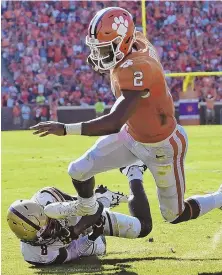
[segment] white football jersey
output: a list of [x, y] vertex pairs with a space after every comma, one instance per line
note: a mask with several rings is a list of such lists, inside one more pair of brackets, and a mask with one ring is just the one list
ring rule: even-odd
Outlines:
[[[25, 261], [29, 262], [33, 264], [46, 264], [55, 263], [59, 264], [79, 258], [81, 256], [97, 255], [101, 255], [105, 253], [106, 247], [103, 237], [99, 237], [94, 242], [88, 239], [88, 236], [82, 236], [78, 240], [74, 240], [69, 244], [65, 244], [58, 239], [47, 244], [33, 245], [21, 241], [21, 251]], [[62, 194], [52, 187], [47, 187], [38, 191], [31, 199], [44, 207], [50, 203], [61, 201], [66, 201], [62, 196]], [[78, 222], [81, 217], [73, 217], [68, 220], [68, 225], [74, 225]]]
[[82, 237], [77, 240], [73, 240], [69, 245], [65, 245], [60, 241], [55, 241], [54, 243], [47, 245], [43, 244], [43, 245], [34, 246], [27, 243], [21, 242], [21, 250], [24, 260], [32, 264], [48, 264], [52, 263], [57, 264], [62, 264], [62, 263], [74, 260], [82, 256], [101, 255], [105, 254], [106, 250], [105, 237], [99, 237], [94, 241], [89, 240], [87, 235]]
[[[67, 247], [60, 241], [55, 241], [54, 243], [47, 245], [44, 244], [36, 246], [26, 243], [25, 243], [21, 241], [21, 251], [25, 261], [32, 263], [47, 264], [48, 264], [56, 260], [56, 259], [60, 254], [61, 253], [59, 249], [63, 249], [63, 251]], [[63, 262], [66, 260], [67, 256], [66, 254], [65, 260], [64, 258]]]

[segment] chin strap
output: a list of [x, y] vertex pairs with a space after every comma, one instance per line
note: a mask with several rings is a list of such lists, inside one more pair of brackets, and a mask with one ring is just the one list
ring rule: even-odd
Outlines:
[[88, 64], [92, 67], [94, 71], [99, 72], [101, 74], [106, 74], [110, 72], [110, 70], [103, 70], [99, 69], [99, 68], [92, 60], [90, 56], [88, 56], [87, 60], [87, 64]]

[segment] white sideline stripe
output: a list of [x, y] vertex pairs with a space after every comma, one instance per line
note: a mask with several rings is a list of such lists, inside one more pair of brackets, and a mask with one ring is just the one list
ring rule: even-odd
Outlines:
[[[177, 107], [179, 107], [181, 101], [182, 104], [183, 103], [187, 102], [188, 103], [193, 103], [192, 99], [187, 100], [189, 99], [185, 100], [181, 100], [176, 102], [174, 102], [174, 106]], [[206, 102], [201, 102], [200, 101], [199, 106], [206, 106]], [[222, 102], [215, 102], [214, 105], [222, 106]]]
[[[95, 110], [95, 107], [93, 106], [84, 106], [86, 107], [80, 106], [60, 106], [56, 109], [59, 110], [67, 110], [65, 111], [70, 110]], [[105, 106], [105, 109], [111, 109], [112, 107], [112, 105], [109, 105]]]
[[199, 99], [180, 99], [179, 101], [179, 105], [181, 103], [198, 103], [199, 101]]
[[181, 120], [188, 119], [199, 119], [200, 117], [200, 115], [179, 115], [179, 119]]
[[[199, 105], [202, 106], [206, 106], [206, 102], [200, 102]], [[222, 107], [222, 102], [215, 102], [214, 105], [221, 105]]]

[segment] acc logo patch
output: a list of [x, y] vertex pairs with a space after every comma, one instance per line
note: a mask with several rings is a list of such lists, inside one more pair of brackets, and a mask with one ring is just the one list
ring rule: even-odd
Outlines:
[[133, 65], [133, 60], [130, 59], [126, 60], [123, 64], [122, 63], [120, 67], [122, 68], [126, 68]]

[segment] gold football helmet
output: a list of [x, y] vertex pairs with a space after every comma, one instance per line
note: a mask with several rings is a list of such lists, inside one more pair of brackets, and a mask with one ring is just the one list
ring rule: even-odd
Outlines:
[[41, 206], [37, 203], [30, 200], [17, 200], [9, 207], [7, 215], [7, 221], [9, 225], [10, 228], [19, 239], [26, 241], [34, 241], [38, 239], [38, 234], [36, 233], [40, 232], [48, 226], [49, 219], [48, 218], [44, 213], [43, 207]]

